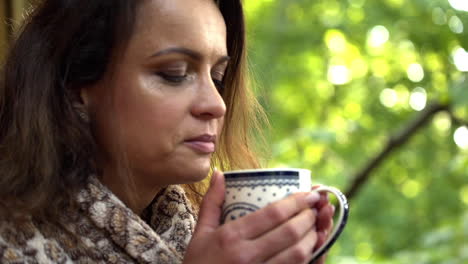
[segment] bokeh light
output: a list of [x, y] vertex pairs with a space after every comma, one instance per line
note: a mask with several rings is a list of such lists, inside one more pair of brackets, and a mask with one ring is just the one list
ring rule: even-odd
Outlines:
[[449, 20], [449, 27], [454, 33], [459, 34], [463, 33], [464, 29], [464, 27], [462, 21], [456, 16], [452, 16]]
[[409, 103], [411, 108], [417, 111], [420, 111], [424, 109], [426, 105], [427, 99], [427, 95], [425, 89], [421, 87], [416, 87], [411, 93]]
[[450, 5], [455, 9], [462, 11], [467, 11], [468, 13], [468, 1], [466, 0], [449, 0]]
[[350, 74], [349, 70], [346, 66], [342, 65], [333, 65], [329, 67], [328, 72], [328, 81], [336, 85], [342, 85], [348, 83], [350, 80]]
[[468, 129], [466, 126], [462, 126], [462, 127], [457, 128], [454, 133], [453, 138], [456, 145], [462, 149], [468, 149]]
[[345, 51], [346, 49], [346, 39], [343, 33], [337, 30], [328, 30], [325, 34], [325, 42], [328, 48], [333, 52], [340, 53]]
[[432, 12], [432, 16], [433, 22], [437, 25], [442, 25], [446, 23], [447, 23], [447, 18], [445, 12], [439, 7], [435, 7]]
[[381, 103], [386, 107], [390, 108], [395, 106], [398, 101], [398, 98], [397, 93], [394, 89], [386, 88], [382, 90], [382, 91], [379, 98]]
[[453, 61], [455, 65], [458, 70], [464, 72], [468, 72], [468, 52], [467, 52], [462, 48], [457, 46], [453, 51], [452, 54]]
[[448, 132], [451, 127], [451, 121], [450, 116], [448, 113], [444, 112], [440, 112], [436, 114], [434, 118], [434, 125], [437, 130], [444, 133]]
[[420, 193], [421, 189], [421, 183], [415, 180], [407, 180], [403, 185], [401, 190], [404, 195], [408, 198], [413, 198], [417, 196]]
[[338, 26], [342, 21], [344, 18], [342, 15], [343, 11], [341, 5], [336, 1], [331, 1], [327, 2], [327, 7], [320, 15], [320, 19], [323, 25], [330, 28]]
[[374, 27], [369, 31], [368, 35], [367, 42], [370, 47], [379, 47], [386, 43], [388, 41], [390, 34], [386, 27], [382, 26], [383, 25], [379, 25]]
[[413, 63], [409, 65], [407, 69], [407, 73], [408, 79], [409, 79], [413, 82], [419, 82], [423, 80], [424, 76], [424, 71], [422, 67], [419, 63]]

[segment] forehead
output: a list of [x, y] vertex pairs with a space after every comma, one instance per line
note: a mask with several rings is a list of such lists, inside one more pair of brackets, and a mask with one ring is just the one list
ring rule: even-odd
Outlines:
[[226, 28], [224, 20], [218, 8], [213, 0], [144, 0], [138, 9], [134, 33], [130, 43], [135, 42], [142, 48], [147, 48], [153, 52], [157, 49], [161, 49], [176, 46], [180, 46], [190, 48], [203, 54], [207, 54], [226, 55]]

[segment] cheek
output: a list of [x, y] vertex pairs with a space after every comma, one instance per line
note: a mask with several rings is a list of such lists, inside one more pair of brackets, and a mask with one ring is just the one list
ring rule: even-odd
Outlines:
[[172, 153], [177, 145], [183, 138], [184, 121], [187, 116], [183, 102], [179, 96], [167, 96], [166, 94], [148, 93], [140, 96], [128, 94], [122, 96], [120, 100], [121, 106], [117, 105], [120, 127], [121, 138], [128, 153], [135, 162], [141, 163], [146, 161], [153, 162], [164, 159]]
[[150, 102], [140, 101], [140, 102], [121, 109], [120, 121], [121, 127], [122, 139], [127, 146], [133, 146], [137, 148], [136, 151], [148, 153], [149, 152], [154, 152], [159, 150], [163, 152], [168, 150], [174, 142], [174, 137], [177, 137], [178, 125], [178, 121], [179, 117], [174, 115], [174, 112], [160, 104], [156, 102]]

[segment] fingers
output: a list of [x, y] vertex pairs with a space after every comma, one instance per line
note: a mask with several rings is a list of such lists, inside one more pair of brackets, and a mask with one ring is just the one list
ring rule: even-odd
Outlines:
[[219, 221], [221, 214], [222, 207], [224, 200], [225, 185], [224, 184], [224, 177], [221, 172], [215, 171], [212, 176], [210, 187], [204, 198], [200, 208], [199, 220], [198, 221], [195, 232], [207, 232], [215, 230], [220, 224]]
[[312, 256], [312, 252], [317, 240], [317, 233], [313, 230], [307, 233], [299, 242], [295, 244], [273, 257], [266, 261], [266, 263], [272, 264], [295, 263], [307, 263]]
[[[320, 192], [320, 200], [317, 202], [315, 208], [319, 211], [316, 224], [317, 228], [317, 242], [315, 248], [316, 251], [319, 248], [324, 244], [327, 239], [329, 234], [332, 229], [333, 225], [333, 217], [335, 210], [335, 206], [331, 205], [329, 201], [327, 192]], [[312, 190], [316, 189], [320, 187], [320, 185], [312, 186]], [[323, 260], [316, 262], [322, 264]], [[324, 257], [320, 259], [325, 259]]]
[[326, 231], [317, 231], [317, 242], [315, 246], [314, 251], [318, 249], [324, 244], [328, 237], [328, 231], [324, 230]]
[[329, 229], [331, 226], [334, 213], [334, 206], [330, 204], [328, 204], [324, 206], [319, 210], [317, 225], [317, 228], [319, 231], [327, 229]]
[[317, 227], [318, 239], [316, 247], [316, 249], [322, 246], [325, 241], [326, 241], [331, 230], [333, 226], [334, 205], [329, 204], [325, 206], [319, 211], [317, 218]]
[[314, 227], [317, 215], [316, 209], [306, 209], [277, 228], [253, 241], [263, 254], [258, 255], [259, 260], [269, 259], [270, 258], [279, 252], [284, 250], [302, 240], [306, 234], [308, 234]]
[[245, 239], [254, 239], [273, 229], [289, 219], [303, 210], [314, 206], [314, 205], [320, 198], [317, 192], [312, 192], [308, 193], [299, 193], [291, 195], [284, 199], [269, 205], [264, 208], [241, 218], [237, 221], [230, 222], [229, 224], [236, 225]]
[[315, 209], [316, 207], [319, 211], [321, 209], [328, 204], [329, 204], [328, 192], [321, 191], [323, 192], [319, 192], [320, 196], [320, 200], [317, 203]]

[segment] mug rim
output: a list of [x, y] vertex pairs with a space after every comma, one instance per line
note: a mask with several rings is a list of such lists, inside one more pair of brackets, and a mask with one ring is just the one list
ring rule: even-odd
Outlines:
[[226, 171], [222, 173], [225, 174], [239, 174], [248, 173], [267, 172], [283, 172], [281, 171], [288, 172], [297, 172], [301, 173], [301, 172], [310, 174], [312, 172], [308, 169], [300, 168], [261, 168], [257, 169], [247, 169]]

